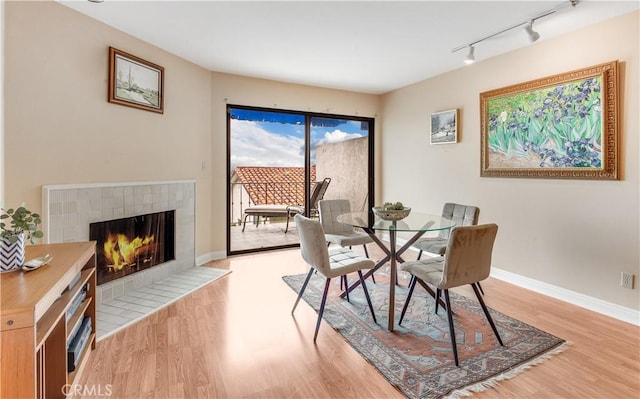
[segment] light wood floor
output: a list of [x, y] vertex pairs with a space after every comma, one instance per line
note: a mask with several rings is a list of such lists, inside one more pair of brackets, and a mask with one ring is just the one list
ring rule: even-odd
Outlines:
[[[280, 279], [283, 275], [305, 272], [305, 267], [297, 249], [234, 257], [209, 264], [215, 267], [232, 269], [232, 273], [152, 315], [140, 322], [99, 342], [79, 382], [87, 386], [100, 385], [103, 393], [109, 383], [112, 397], [135, 398], [398, 398], [405, 397], [387, 382], [379, 373], [347, 344], [339, 334], [323, 323], [315, 346], [312, 340], [317, 314], [305, 303], [300, 303], [293, 318], [290, 313], [296, 294]], [[483, 282], [488, 306], [570, 341], [572, 345], [564, 352], [474, 397], [481, 398], [640, 398], [640, 328], [492, 279]]]

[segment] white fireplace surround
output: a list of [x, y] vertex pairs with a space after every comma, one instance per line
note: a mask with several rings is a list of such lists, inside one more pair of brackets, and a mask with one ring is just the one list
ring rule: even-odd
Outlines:
[[88, 184], [54, 185], [42, 186], [42, 214], [44, 238], [44, 243], [57, 243], [89, 241], [89, 223], [99, 222], [151, 213], [175, 210], [175, 259], [153, 267], [101, 285], [96, 290], [97, 306], [107, 301], [127, 294], [134, 290], [150, 285], [173, 274], [181, 272], [195, 266], [195, 180], [183, 180], [177, 181]]

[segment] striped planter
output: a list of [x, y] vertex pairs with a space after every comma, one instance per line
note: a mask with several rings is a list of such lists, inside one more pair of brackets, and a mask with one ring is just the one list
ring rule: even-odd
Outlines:
[[0, 239], [0, 272], [12, 271], [21, 268], [25, 260], [25, 238], [24, 234], [20, 234], [17, 241], [12, 243], [6, 238]]

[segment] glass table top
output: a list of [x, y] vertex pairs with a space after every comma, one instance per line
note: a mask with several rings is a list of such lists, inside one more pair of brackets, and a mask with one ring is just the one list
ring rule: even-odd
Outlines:
[[455, 226], [455, 221], [438, 215], [427, 214], [413, 211], [406, 218], [396, 221], [392, 221], [384, 220], [374, 215], [373, 212], [357, 212], [341, 214], [337, 218], [338, 222], [361, 228], [384, 231], [407, 231], [420, 232], [447, 230]]

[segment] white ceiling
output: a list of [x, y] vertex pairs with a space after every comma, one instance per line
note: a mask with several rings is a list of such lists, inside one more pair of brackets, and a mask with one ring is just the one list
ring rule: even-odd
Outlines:
[[[287, 82], [378, 94], [390, 91], [463, 66], [466, 49], [453, 53], [453, 48], [471, 43], [558, 7], [558, 12], [535, 22], [534, 29], [541, 34], [540, 41], [638, 9], [638, 0], [614, 1], [596, 1], [582, 0], [573, 8], [568, 1], [255, 1], [130, 1], [106, 0], [102, 3], [58, 0], [65, 5], [210, 70]], [[476, 45], [476, 59], [481, 60], [525, 46], [530, 45], [522, 28], [519, 27]]]

